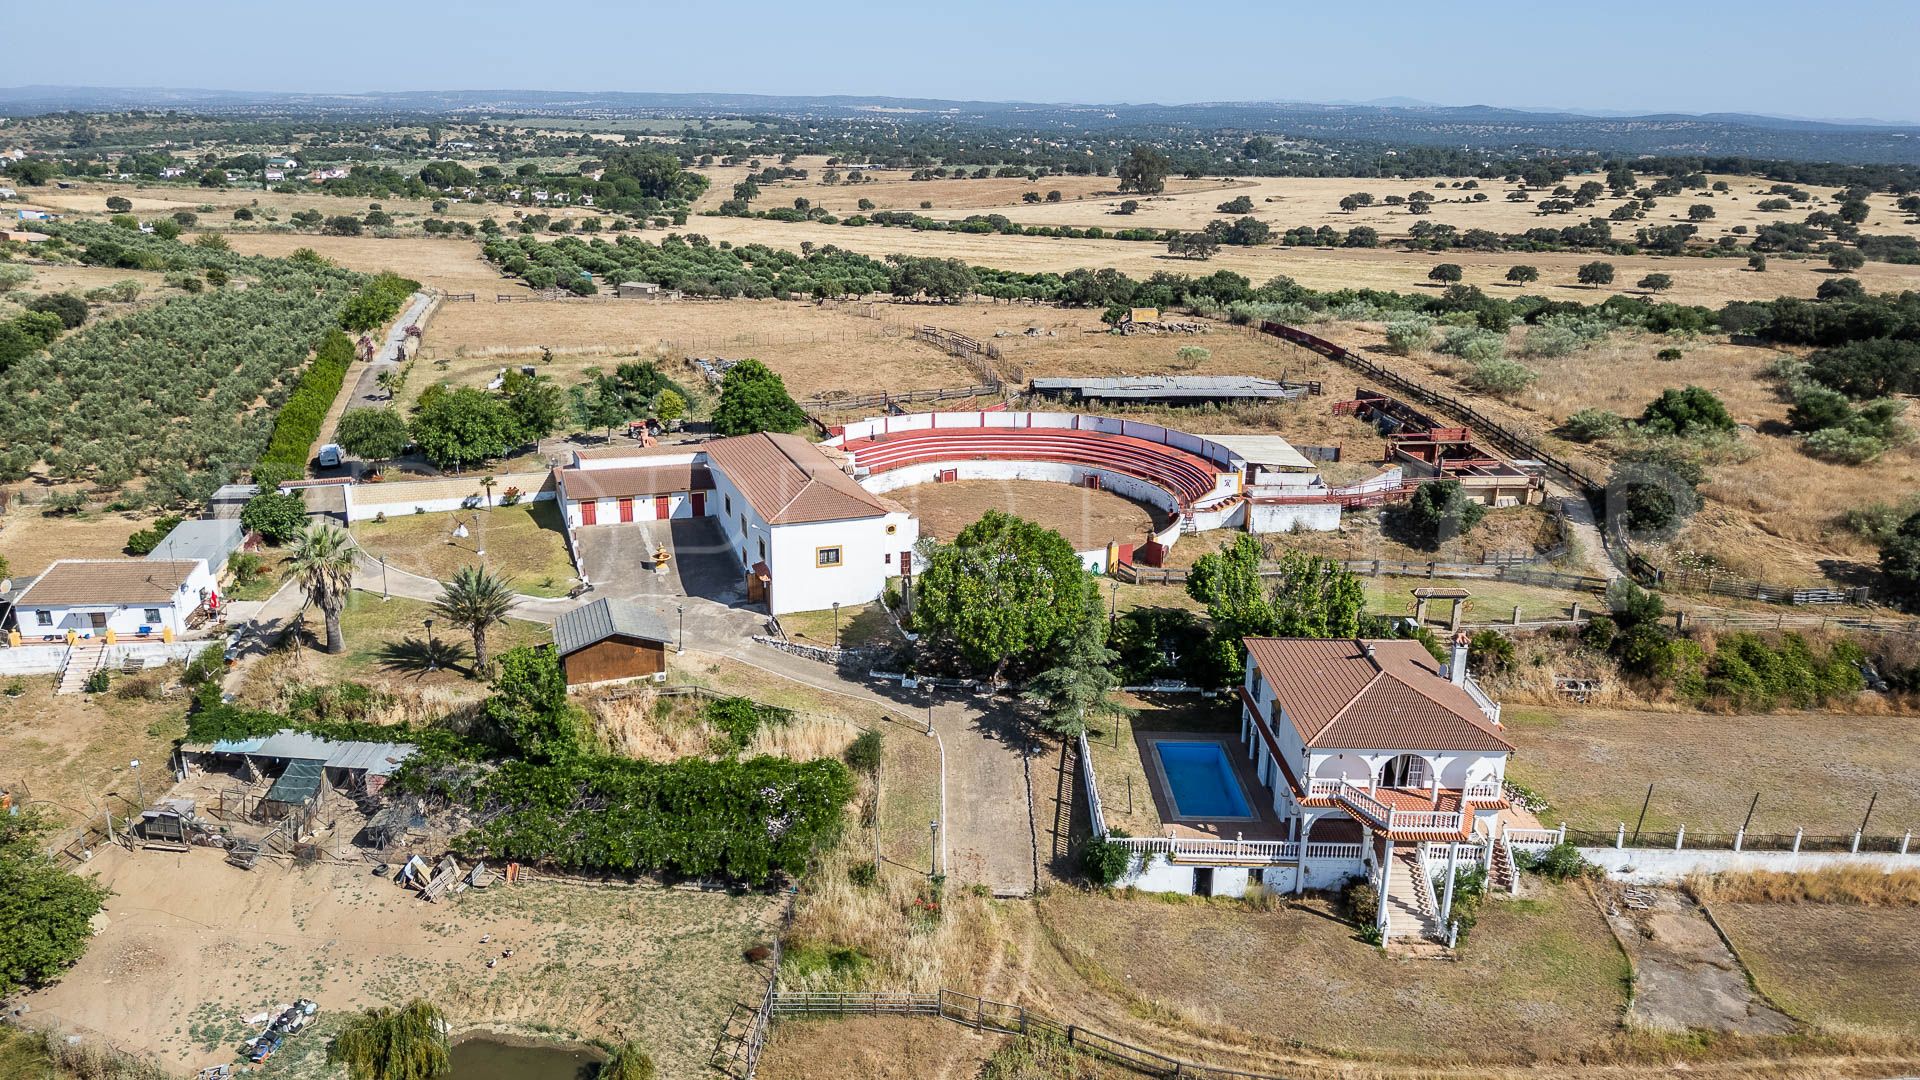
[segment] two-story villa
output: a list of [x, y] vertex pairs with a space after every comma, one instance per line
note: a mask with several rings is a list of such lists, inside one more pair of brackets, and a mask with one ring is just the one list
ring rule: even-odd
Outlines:
[[[1495, 848], [1507, 760], [1513, 749], [1500, 727], [1500, 708], [1467, 674], [1467, 638], [1460, 634], [1443, 664], [1414, 640], [1247, 638], [1244, 682], [1240, 688], [1241, 740], [1256, 789], [1239, 798], [1247, 780], [1237, 754], [1217, 753], [1218, 765], [1189, 742], [1151, 741], [1143, 749], [1168, 809], [1164, 836], [1122, 840], [1142, 855], [1126, 883], [1161, 891], [1226, 892], [1256, 881], [1278, 890], [1331, 889], [1364, 874], [1380, 888], [1383, 926], [1398, 936], [1439, 934], [1430, 876], [1442, 874], [1446, 858], [1487, 865], [1502, 858]], [[1182, 816], [1182, 806], [1215, 804], [1213, 788], [1223, 789], [1232, 812], [1212, 820]]]

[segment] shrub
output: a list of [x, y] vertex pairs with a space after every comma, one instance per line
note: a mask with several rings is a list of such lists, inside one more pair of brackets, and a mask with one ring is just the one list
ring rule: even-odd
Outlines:
[[1510, 670], [1515, 660], [1515, 647], [1509, 638], [1495, 630], [1483, 629], [1473, 635], [1470, 642], [1469, 668], [1477, 674], [1499, 674]]
[[1502, 359], [1492, 359], [1479, 362], [1463, 381], [1472, 389], [1497, 396], [1509, 396], [1523, 390], [1537, 378], [1537, 373], [1531, 369], [1514, 361]]
[[237, 551], [230, 554], [227, 560], [227, 569], [236, 586], [243, 587], [258, 581], [265, 574], [265, 562], [258, 554], [242, 551]]
[[1129, 835], [1122, 830], [1111, 829], [1106, 837], [1095, 837], [1088, 840], [1081, 846], [1080, 859], [1082, 868], [1089, 878], [1104, 887], [1112, 885], [1126, 873], [1131, 863], [1132, 853], [1128, 846], [1113, 842]]
[[861, 733], [849, 746], [843, 756], [848, 766], [859, 772], [871, 774], [877, 773], [882, 762], [883, 736], [879, 731], [869, 730]]
[[1611, 411], [1595, 408], [1586, 408], [1578, 411], [1569, 416], [1560, 427], [1560, 432], [1564, 437], [1576, 442], [1589, 443], [1612, 437], [1620, 433], [1624, 425], [1623, 419]]
[[1436, 351], [1474, 362], [1496, 360], [1505, 353], [1505, 335], [1469, 326], [1455, 326], [1448, 329]]
[[1391, 516], [1393, 529], [1414, 544], [1431, 550], [1448, 540], [1468, 532], [1483, 519], [1487, 511], [1486, 505], [1467, 496], [1458, 479], [1441, 479], [1422, 483], [1405, 503], [1395, 508]]
[[1386, 325], [1386, 337], [1389, 348], [1394, 352], [1404, 355], [1428, 346], [1435, 323], [1431, 317], [1419, 314], [1408, 314], [1395, 317]]
[[111, 679], [107, 668], [97, 668], [90, 673], [84, 683], [85, 693], [94, 694], [105, 692], [109, 687]]
[[847, 876], [850, 883], [863, 888], [871, 887], [878, 881], [878, 874], [876, 864], [870, 861], [861, 860], [851, 863], [847, 869]]
[[1570, 842], [1562, 842], [1544, 852], [1536, 853], [1526, 849], [1516, 849], [1514, 853], [1515, 863], [1520, 870], [1536, 873], [1551, 880], [1562, 881], [1584, 877], [1600, 877], [1601, 869], [1585, 860], [1575, 845]]
[[1376, 889], [1364, 880], [1356, 878], [1348, 882], [1342, 891], [1341, 899], [1348, 916], [1355, 924], [1364, 928], [1374, 926], [1377, 921], [1379, 899]]
[[1733, 431], [1737, 426], [1722, 402], [1711, 392], [1701, 387], [1689, 385], [1683, 389], [1669, 388], [1647, 406], [1639, 422], [1642, 429], [1651, 433], [1684, 437]]
[[155, 550], [168, 534], [184, 520], [181, 515], [173, 514], [160, 517], [150, 526], [132, 533], [129, 537], [125, 549], [128, 554], [135, 556], [145, 556]]

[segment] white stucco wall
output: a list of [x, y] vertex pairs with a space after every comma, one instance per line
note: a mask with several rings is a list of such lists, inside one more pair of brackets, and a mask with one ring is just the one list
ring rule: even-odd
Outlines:
[[[677, 492], [667, 495], [669, 519], [689, 519], [696, 516], [692, 492]], [[620, 501], [617, 497], [592, 500], [595, 506], [595, 525], [621, 524]], [[645, 523], [659, 520], [655, 496], [633, 496], [633, 523]], [[564, 505], [568, 523], [576, 529], [585, 525], [584, 504], [588, 501], [568, 498]], [[703, 507], [703, 516], [710, 516], [713, 512], [710, 507]], [[712, 493], [705, 493], [705, 502], [712, 502]]]
[[[902, 512], [873, 518], [774, 526], [771, 531], [769, 566], [772, 578], [770, 611], [774, 614], [827, 609], [835, 602], [845, 605], [868, 603], [882, 596], [889, 578], [900, 575], [902, 558], [908, 558], [918, 538], [916, 519]], [[841, 557], [839, 565], [822, 567], [817, 562], [819, 549], [838, 546]]]
[[[215, 577], [208, 569], [204, 560], [195, 560], [195, 565], [184, 584], [174, 592], [171, 601], [135, 601], [124, 604], [53, 605], [35, 602], [30, 589], [17, 611], [16, 619], [24, 642], [33, 642], [45, 635], [63, 634], [70, 629], [86, 634], [97, 632], [92, 623], [92, 613], [106, 611], [106, 627], [119, 635], [135, 635], [143, 625], [157, 635], [164, 627], [178, 634], [185, 633], [187, 616], [200, 604], [205, 595], [217, 592]], [[147, 616], [148, 609], [154, 609], [159, 619], [151, 621]], [[46, 613], [47, 621], [42, 622], [42, 613]]]
[[1827, 868], [1846, 866], [1874, 867], [1885, 872], [1920, 869], [1920, 843], [1906, 855], [1887, 853], [1748, 851], [1639, 848], [1580, 847], [1583, 858], [1602, 867], [1611, 878], [1637, 884], [1669, 884], [1681, 881], [1689, 874], [1747, 871], [1806, 872]]
[[1255, 502], [1248, 506], [1249, 531], [1258, 534], [1288, 532], [1297, 529], [1308, 531], [1336, 531], [1340, 527], [1342, 508], [1336, 503], [1308, 504], [1276, 504]]
[[584, 470], [592, 470], [681, 465], [691, 465], [705, 456], [702, 452], [690, 450], [684, 453], [670, 454], [650, 453], [621, 457], [584, 457], [577, 451], [573, 456], [572, 467]]
[[[1053, 462], [992, 460], [954, 460], [918, 463], [867, 475], [860, 479], [862, 487], [877, 495], [917, 485], [937, 482], [942, 471], [953, 470], [958, 480], [1010, 480], [1051, 482], [1083, 487], [1089, 475], [1097, 476], [1104, 490], [1171, 512], [1177, 508], [1177, 502], [1167, 490], [1129, 475], [1095, 467]], [[1137, 541], [1140, 537], [1127, 537], [1122, 540]]]

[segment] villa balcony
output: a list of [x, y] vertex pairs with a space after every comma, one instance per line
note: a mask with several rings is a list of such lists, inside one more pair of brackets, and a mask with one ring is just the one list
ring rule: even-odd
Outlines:
[[1468, 833], [1476, 805], [1498, 803], [1504, 798], [1499, 781], [1477, 781], [1461, 789], [1385, 787], [1362, 787], [1345, 778], [1309, 780], [1307, 797], [1329, 800], [1376, 830], [1397, 837], [1449, 837]]
[[[1300, 862], [1303, 846], [1294, 841], [1260, 840], [1235, 840], [1189, 837], [1114, 837], [1109, 840], [1142, 855], [1165, 855], [1171, 862], [1204, 865], [1290, 865]], [[1363, 858], [1364, 845], [1359, 843], [1329, 843], [1311, 842], [1305, 845], [1304, 857], [1311, 862], [1327, 860], [1355, 862]]]

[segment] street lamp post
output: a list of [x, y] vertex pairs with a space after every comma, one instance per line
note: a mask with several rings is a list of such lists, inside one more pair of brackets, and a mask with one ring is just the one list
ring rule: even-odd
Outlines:
[[935, 819], [930, 822], [930, 832], [931, 844], [929, 877], [935, 877], [938, 873], [938, 858], [939, 846], [938, 841], [939, 821]]
[[429, 617], [424, 620], [424, 624], [429, 636], [428, 672], [437, 670], [437, 645], [433, 633], [434, 619]]
[[382, 590], [383, 594], [382, 599], [384, 602], [390, 599], [390, 592], [388, 586], [387, 559], [384, 554], [380, 556], [380, 561], [382, 569]]
[[684, 654], [684, 649], [685, 638], [684, 629], [684, 622], [685, 608], [684, 604], [678, 604], [679, 628], [678, 638], [676, 646], [676, 654]]
[[834, 622], [834, 646], [837, 650], [840, 645], [840, 629], [839, 618], [840, 602], [836, 601], [832, 603], [832, 607]]
[[145, 808], [143, 784], [139, 774], [140, 762], [137, 758], [129, 762], [136, 782], [136, 789], [138, 805], [141, 809]]

